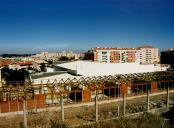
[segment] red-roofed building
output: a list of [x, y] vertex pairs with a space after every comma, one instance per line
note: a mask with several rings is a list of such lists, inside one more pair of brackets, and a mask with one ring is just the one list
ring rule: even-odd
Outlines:
[[33, 66], [33, 62], [29, 61], [24, 61], [26, 62], [15, 62], [9, 65], [9, 68], [14, 70], [17, 69], [26, 69], [31, 66], [32, 67]]
[[140, 62], [140, 50], [135, 48], [121, 48], [105, 47], [98, 47], [91, 49], [91, 51], [89, 51], [89, 52], [85, 54], [85, 58], [88, 59], [92, 60], [96, 62], [100, 62], [113, 63], [125, 63]]
[[130, 63], [137, 62], [143, 64], [151, 64], [158, 63], [159, 61], [158, 53], [158, 49], [151, 46], [145, 45], [147, 46], [144, 46], [136, 48], [126, 48], [108, 47], [97, 47], [93, 48], [85, 54], [85, 59], [87, 60], [91, 60], [97, 62], [115, 63]]
[[29, 61], [25, 62], [18, 62], [15, 64], [22, 66], [29, 66], [33, 65], [33, 62]]
[[13, 61], [7, 60], [1, 60], [0, 63], [0, 67], [8, 66], [13, 63]]

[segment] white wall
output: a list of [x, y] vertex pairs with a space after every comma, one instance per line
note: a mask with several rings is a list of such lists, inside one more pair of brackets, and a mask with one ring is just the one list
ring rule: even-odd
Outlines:
[[141, 65], [138, 63], [102, 63], [94, 62], [80, 61], [76, 61], [74, 62], [67, 63], [61, 64], [58, 65], [58, 66], [74, 70], [77, 70], [77, 74], [79, 74], [85, 76], [91, 76], [108, 75], [121, 74], [136, 73], [153, 72], [157, 70], [153, 64], [149, 65]]
[[46, 67], [46, 72], [54, 72], [54, 68]]
[[[58, 64], [58, 66], [66, 68], [72, 70], [77, 70], [77, 73], [82, 75], [85, 77], [90, 76], [97, 76], [102, 75], [100, 76], [107, 75], [123, 74], [136, 73], [141, 73], [158, 71], [162, 70], [156, 66], [152, 65], [154, 64], [148, 65], [141, 65], [138, 63], [117, 63], [119, 64], [111, 63], [102, 63], [96, 62], [78, 61], [74, 61], [76, 62], [71, 62], [60, 64]], [[55, 78], [58, 82], [61, 79], [65, 79], [69, 78], [72, 79], [74, 78], [79, 79], [82, 77], [80, 76], [73, 76], [69, 74], [65, 73], [66, 74], [63, 74], [47, 77], [42, 78], [34, 79], [34, 84], [40, 84], [42, 80], [43, 83], [47, 83], [49, 79], [50, 84], [51, 83], [54, 82]]]

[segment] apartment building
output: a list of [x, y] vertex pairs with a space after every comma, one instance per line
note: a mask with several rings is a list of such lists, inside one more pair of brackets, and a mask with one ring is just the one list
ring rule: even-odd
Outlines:
[[70, 58], [76, 56], [74, 55], [76, 54], [71, 51], [64, 51], [60, 52], [56, 52], [52, 53], [48, 52], [42, 52], [39, 54], [37, 54], [31, 57], [35, 57], [47, 60], [51, 60], [49, 59], [54, 60], [55, 60], [63, 56]]
[[158, 48], [155, 48], [151, 46], [142, 46], [138, 48], [141, 52], [140, 55], [140, 63], [143, 64], [155, 64], [159, 62], [159, 59]]
[[161, 64], [170, 64], [171, 68], [173, 68], [174, 70], [174, 49], [172, 48], [173, 49], [169, 49], [165, 51], [162, 51], [161, 53], [160, 60]]
[[151, 64], [159, 62], [158, 51], [158, 49], [150, 46], [141, 46], [143, 47], [135, 48], [115, 48], [103, 47], [99, 47], [93, 48], [85, 54], [85, 58], [89, 60], [92, 60], [96, 62], [116, 63], [132, 63], [134, 62], [144, 64]]
[[140, 62], [140, 50], [133, 48], [115, 48], [101, 47], [97, 47], [92, 49], [87, 53], [85, 54], [85, 58], [90, 58], [90, 60], [92, 60], [96, 62], [100, 62], [113, 63], [127, 63], [136, 62]]

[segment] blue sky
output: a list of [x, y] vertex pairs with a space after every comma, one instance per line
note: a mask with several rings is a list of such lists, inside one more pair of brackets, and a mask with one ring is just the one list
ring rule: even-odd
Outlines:
[[148, 44], [163, 49], [173, 47], [174, 37], [174, 0], [0, 0], [0, 53], [34, 53], [42, 51], [50, 51], [71, 50], [78, 51], [87, 50], [92, 47], [98, 46], [129, 47], [136, 47], [144, 44]]

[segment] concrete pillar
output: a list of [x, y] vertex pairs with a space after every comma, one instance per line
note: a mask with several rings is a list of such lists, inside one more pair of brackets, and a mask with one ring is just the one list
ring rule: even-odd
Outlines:
[[19, 113], [19, 94], [18, 93], [20, 92], [17, 92], [17, 110]]
[[61, 117], [63, 123], [64, 120], [64, 102], [62, 94], [60, 98], [61, 106]]
[[36, 103], [37, 103], [35, 95], [35, 93], [33, 93], [33, 96], [34, 100], [33, 98], [34, 102], [34, 111], [37, 112], [37, 107]]
[[95, 121], [98, 122], [98, 100], [97, 91], [96, 91], [95, 104]]
[[148, 89], [147, 91], [147, 110], [148, 112], [150, 108], [149, 104], [150, 106], [150, 95], [149, 97], [150, 93]]
[[120, 97], [120, 83], [118, 86], [118, 97]]
[[8, 93], [8, 108], [9, 112], [11, 112], [11, 104], [10, 103], [11, 99], [9, 97], [10, 97]]
[[26, 99], [24, 99], [23, 102], [23, 121], [24, 125], [23, 123], [24, 128], [27, 128], [27, 116], [26, 103]]
[[169, 86], [167, 86], [167, 97], [166, 102], [166, 106], [169, 107]]
[[52, 106], [54, 106], [54, 97], [53, 88], [51, 91], [51, 94]]
[[[74, 100], [76, 104], [76, 99], [77, 95], [76, 97], [76, 91], [74, 91], [75, 95], [74, 96], [75, 99]], [[83, 97], [83, 96], [82, 95], [82, 97]]]
[[0, 87], [2, 87], [2, 80], [1, 71], [1, 67], [0, 69]]
[[81, 101], [83, 104], [84, 100], [84, 89], [82, 89], [82, 99]]
[[118, 104], [117, 109], [117, 116], [120, 116], [120, 108]]
[[126, 94], [124, 92], [123, 97], [123, 115], [125, 115], [126, 111]]

